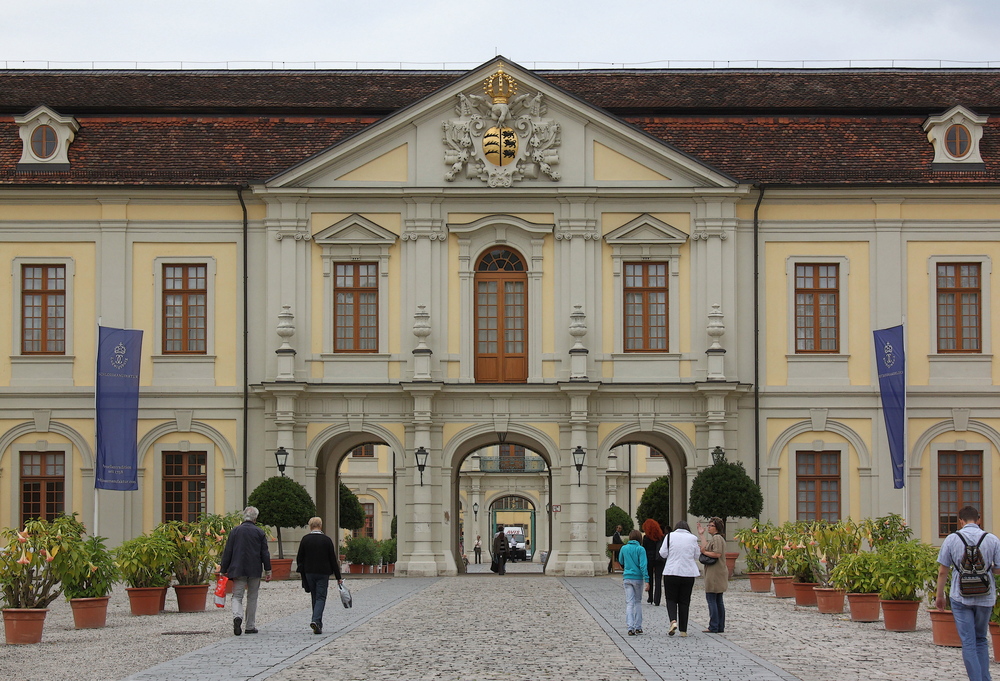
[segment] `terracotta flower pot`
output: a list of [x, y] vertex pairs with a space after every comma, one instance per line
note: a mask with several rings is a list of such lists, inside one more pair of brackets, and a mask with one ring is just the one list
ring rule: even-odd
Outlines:
[[728, 569], [728, 573], [730, 580], [734, 575], [736, 562], [739, 556], [739, 551], [735, 552], [725, 552], [725, 561]]
[[774, 575], [772, 577], [772, 581], [774, 589], [774, 594], [776, 598], [791, 598], [795, 595], [792, 576]]
[[205, 610], [206, 608], [209, 585], [207, 584], [189, 585], [174, 585], [175, 594], [177, 599], [178, 607], [178, 612], [200, 612]]
[[291, 571], [291, 566], [293, 559], [289, 558], [271, 558], [272, 572], [272, 581], [283, 581], [289, 579]]
[[361, 564], [352, 564], [348, 565], [350, 574], [361, 574], [364, 570], [364, 566]]
[[140, 588], [125, 588], [129, 598], [131, 613], [133, 615], [156, 615], [162, 610], [162, 603], [168, 587], [142, 587]]
[[857, 622], [875, 622], [879, 620], [880, 616], [880, 599], [878, 593], [848, 593], [847, 598], [850, 608], [851, 620]]
[[845, 591], [841, 589], [818, 587], [814, 587], [814, 591], [819, 612], [826, 614], [837, 614], [844, 612]]
[[817, 606], [817, 598], [814, 589], [817, 584], [809, 582], [793, 582], [793, 586], [796, 605], [803, 606]]
[[395, 563], [390, 563], [385, 566], [385, 572], [388, 573], [394, 573], [394, 571]]
[[920, 605], [920, 601], [895, 600], [880, 600], [883, 614], [884, 626], [887, 631], [915, 631], [917, 618]]
[[109, 596], [91, 598], [78, 598], [70, 599], [70, 603], [73, 613], [75, 628], [79, 629], [90, 628], [102, 628], [106, 626], [106, 620]]
[[751, 592], [760, 593], [769, 593], [771, 588], [772, 576], [772, 572], [750, 572], [748, 574]]
[[992, 639], [994, 655], [994, 662], [1000, 662], [1000, 624], [990, 622], [989, 627], [989, 631]]
[[934, 644], [939, 646], [956, 647], [961, 647], [961, 640], [959, 636], [952, 612], [949, 610], [944, 610], [930, 609], [928, 612], [931, 620], [932, 630], [932, 639]]
[[41, 641], [44, 622], [48, 609], [4, 609], [2, 613], [7, 644], [12, 645], [35, 644]]

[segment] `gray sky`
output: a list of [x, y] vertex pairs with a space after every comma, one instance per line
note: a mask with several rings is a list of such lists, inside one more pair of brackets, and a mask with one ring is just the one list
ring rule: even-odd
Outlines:
[[529, 68], [592, 66], [727, 66], [847, 66], [886, 66], [890, 60], [927, 60], [897, 65], [936, 66], [938, 61], [976, 63], [952, 65], [1000, 66], [1000, 3], [995, 0], [690, 0], [508, 0], [416, 0], [128, 0], [6, 0], [0, 25], [0, 67], [80, 67], [72, 62], [97, 62], [98, 67], [195, 67], [269, 68], [273, 66], [336, 68], [466, 68], [482, 63], [499, 53]]

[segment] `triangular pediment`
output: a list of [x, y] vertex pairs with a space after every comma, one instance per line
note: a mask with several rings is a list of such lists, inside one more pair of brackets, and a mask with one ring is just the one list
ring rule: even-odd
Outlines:
[[689, 235], [677, 228], [649, 214], [643, 214], [605, 235], [605, 240], [611, 245], [628, 245], [681, 244], [687, 241]]
[[[414, 187], [501, 192], [509, 188], [549, 188], [586, 187], [709, 188], [737, 186], [736, 180], [626, 122], [556, 86], [540, 76], [499, 56], [457, 78], [454, 82], [405, 107], [265, 182], [268, 188], [399, 188]], [[513, 83], [510, 97], [495, 84], [505, 77]]]
[[353, 214], [316, 233], [313, 238], [316, 243], [323, 245], [390, 245], [395, 242], [397, 238], [395, 234], [360, 215]]

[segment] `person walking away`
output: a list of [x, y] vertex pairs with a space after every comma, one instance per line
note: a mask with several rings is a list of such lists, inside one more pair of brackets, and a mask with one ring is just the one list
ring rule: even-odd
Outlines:
[[648, 580], [647, 603], [659, 606], [661, 599], [661, 575], [663, 567], [663, 559], [659, 556], [659, 551], [664, 535], [660, 523], [649, 517], [642, 525], [644, 536], [641, 543], [647, 554]]
[[492, 554], [498, 563], [498, 575], [505, 575], [506, 570], [505, 567], [509, 553], [509, 543], [504, 531], [504, 525], [497, 524], [497, 531], [492, 540]]
[[[254, 634], [258, 633], [255, 623], [259, 587], [262, 575], [268, 583], [272, 575], [270, 557], [265, 532], [255, 524], [260, 511], [255, 507], [249, 506], [243, 510], [243, 522], [230, 531], [223, 554], [219, 572], [233, 581], [234, 586], [232, 596], [233, 632], [238, 637], [241, 633]], [[246, 594], [246, 606], [244, 611], [243, 595]], [[246, 628], [241, 628], [245, 621]]]
[[[618, 525], [616, 528], [611, 541], [611, 545], [622, 545], [623, 543], [621, 536], [622, 526]], [[609, 561], [607, 570], [610, 575], [613, 571], [613, 564], [618, 558], [618, 553], [619, 549], [616, 547], [612, 549], [612, 555]]]
[[623, 581], [626, 604], [626, 625], [630, 636], [643, 633], [642, 624], [642, 594], [644, 581], [646, 590], [649, 591], [649, 575], [646, 550], [641, 546], [640, 541], [642, 535], [639, 530], [632, 530], [628, 537], [629, 541], [619, 551], [619, 561], [623, 569]]
[[728, 587], [728, 568], [724, 560], [725, 548], [725, 522], [720, 518], [712, 516], [707, 525], [708, 537], [705, 536], [705, 529], [698, 522], [697, 529], [702, 542], [700, 548], [700, 553], [717, 559], [713, 565], [705, 565], [705, 589], [709, 615], [709, 626], [703, 633], [724, 633], [725, 627], [725, 611], [723, 596]]
[[474, 545], [474, 556], [475, 564], [481, 564], [481, 554], [482, 548], [481, 535], [477, 535], [475, 544]]
[[691, 596], [696, 577], [700, 576], [698, 557], [700, 550], [697, 539], [690, 531], [689, 524], [683, 520], [676, 523], [674, 531], [667, 535], [660, 550], [660, 554], [665, 560], [663, 571], [663, 594], [671, 623], [667, 635], [672, 636], [679, 630], [682, 637], [686, 638]]
[[335, 576], [338, 586], [343, 583], [336, 549], [332, 540], [322, 532], [323, 522], [321, 517], [311, 517], [308, 524], [310, 531], [300, 541], [296, 558], [296, 568], [302, 577], [303, 587], [310, 593], [312, 609], [310, 626], [315, 634], [322, 634], [323, 616], [327, 599], [330, 574]]
[[[939, 570], [937, 579], [935, 604], [937, 609], [944, 610], [946, 606], [945, 594], [945, 582], [949, 570], [952, 570], [950, 596], [952, 612], [961, 641], [963, 661], [970, 681], [991, 681], [989, 647], [987, 636], [989, 620], [996, 598], [996, 585], [993, 575], [1000, 572], [1000, 540], [994, 535], [984, 532], [980, 527], [980, 515], [978, 509], [967, 505], [958, 512], [958, 530], [945, 538], [938, 555]], [[960, 583], [960, 568], [966, 555], [966, 547], [978, 545], [983, 564], [981, 568], [986, 571], [984, 578], [988, 583], [988, 589], [977, 595], [963, 595]]]

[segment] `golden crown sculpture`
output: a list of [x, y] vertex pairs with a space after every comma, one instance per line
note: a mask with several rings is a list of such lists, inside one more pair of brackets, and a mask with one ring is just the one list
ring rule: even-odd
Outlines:
[[501, 64], [498, 68], [497, 72], [493, 74], [483, 83], [483, 87], [485, 94], [491, 98], [494, 104], [507, 103], [510, 98], [514, 96], [517, 90], [517, 85], [513, 78], [504, 72]]

